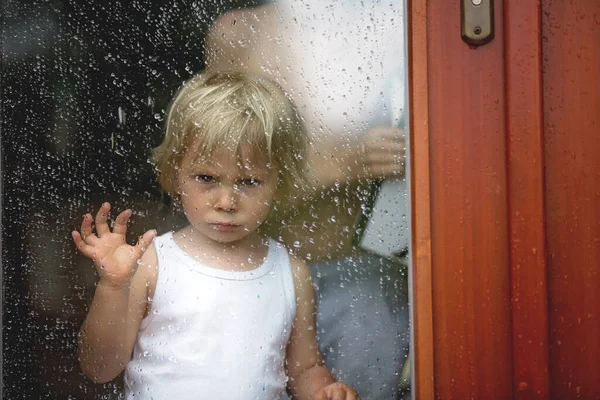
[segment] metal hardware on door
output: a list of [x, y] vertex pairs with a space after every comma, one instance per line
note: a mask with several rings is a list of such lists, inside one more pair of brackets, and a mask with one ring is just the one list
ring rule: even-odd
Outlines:
[[483, 45], [491, 41], [494, 37], [494, 27], [493, 0], [461, 0], [461, 34], [464, 41], [470, 45], [478, 46]]

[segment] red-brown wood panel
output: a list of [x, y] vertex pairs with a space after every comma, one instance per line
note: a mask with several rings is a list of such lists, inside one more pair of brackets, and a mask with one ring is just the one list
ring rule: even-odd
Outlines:
[[543, 18], [543, 76], [546, 179], [546, 209], [549, 285], [551, 388], [552, 399], [600, 399], [600, 84], [600, 0], [581, 0], [575, 1], [549, 0], [542, 2]]
[[513, 0], [504, 2], [505, 50], [504, 60], [506, 77], [506, 118], [508, 161], [508, 210], [510, 253], [512, 321], [513, 337], [514, 399], [549, 399], [547, 283], [544, 192], [543, 113], [542, 109], [541, 30], [540, 3], [532, 1]]
[[511, 0], [495, 3], [496, 38], [489, 44], [472, 50], [460, 40], [460, 3], [441, 0], [409, 0], [411, 91], [411, 165], [413, 217], [413, 312], [417, 399], [600, 399], [600, 218], [600, 0], [534, 2]]
[[430, 143], [431, 247], [432, 255], [434, 363], [435, 392], [438, 399], [509, 399], [513, 392], [510, 306], [508, 230], [507, 213], [507, 182], [504, 89], [502, 2], [495, 2], [496, 38], [490, 44], [474, 49], [468, 47], [460, 38], [460, 1], [430, 0], [427, 11], [429, 139]]
[[416, 399], [430, 400], [434, 399], [434, 361], [433, 334], [432, 279], [430, 200], [430, 191], [428, 101], [427, 4], [427, 0], [413, 0], [408, 3], [408, 15], [409, 37], [408, 43], [409, 65], [409, 94], [411, 99], [410, 116], [410, 142], [411, 204], [412, 216], [411, 221], [412, 243], [412, 322], [414, 371], [418, 371], [413, 380], [414, 384], [413, 391]]

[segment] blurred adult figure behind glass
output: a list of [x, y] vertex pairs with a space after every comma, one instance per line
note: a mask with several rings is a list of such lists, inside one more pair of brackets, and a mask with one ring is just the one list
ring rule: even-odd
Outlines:
[[293, 98], [301, 112], [312, 139], [309, 163], [314, 171], [314, 185], [291, 195], [276, 217], [283, 228], [273, 234], [310, 263], [319, 291], [318, 325], [328, 334], [321, 334], [321, 347], [328, 364], [339, 377], [355, 387], [363, 399], [395, 399], [400, 397], [399, 379], [408, 351], [409, 335], [406, 275], [402, 266], [359, 249], [352, 240], [373, 180], [401, 176], [404, 172], [404, 137], [402, 129], [390, 127], [390, 112], [384, 93], [390, 76], [404, 72], [404, 26], [403, 3], [399, 1], [384, 2], [375, 0], [280, 0], [254, 8], [230, 11], [219, 18], [208, 33], [206, 45], [207, 70], [242, 70], [266, 75], [279, 83]]

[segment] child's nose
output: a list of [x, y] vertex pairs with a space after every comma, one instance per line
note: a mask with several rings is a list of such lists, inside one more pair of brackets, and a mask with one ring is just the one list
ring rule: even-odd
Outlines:
[[218, 190], [216, 195], [215, 204], [215, 208], [225, 211], [230, 212], [235, 211], [237, 207], [237, 189], [236, 185], [231, 186], [229, 185], [221, 185]]

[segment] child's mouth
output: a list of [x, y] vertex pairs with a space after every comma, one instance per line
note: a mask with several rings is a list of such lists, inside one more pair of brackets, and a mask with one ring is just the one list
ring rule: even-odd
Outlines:
[[240, 227], [240, 225], [233, 224], [229, 223], [212, 223], [210, 224], [215, 230], [223, 232], [228, 232], [233, 231]]

